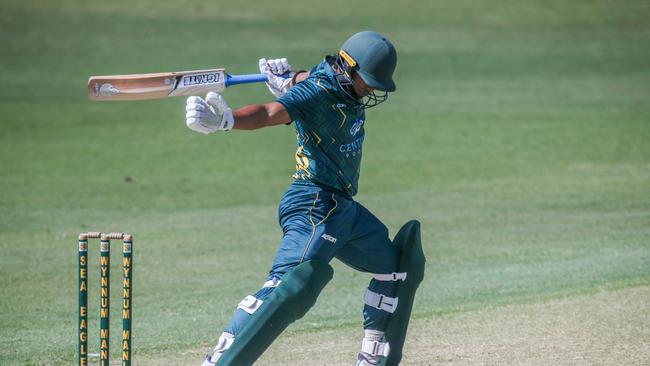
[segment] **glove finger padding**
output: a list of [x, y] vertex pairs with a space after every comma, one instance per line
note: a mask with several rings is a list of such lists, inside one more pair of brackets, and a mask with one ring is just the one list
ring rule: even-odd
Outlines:
[[291, 70], [291, 66], [288, 62], [287, 58], [281, 58], [280, 61], [280, 68], [278, 71], [280, 75], [290, 71]]
[[288, 90], [292, 75], [290, 66], [286, 58], [270, 59], [261, 58], [259, 61], [259, 65], [260, 71], [266, 75], [268, 80], [266, 84], [271, 93], [277, 98], [282, 97]]
[[193, 130], [201, 133], [206, 134], [221, 130], [230, 130], [234, 124], [234, 118], [231, 110], [222, 96], [213, 92], [209, 92], [205, 99], [195, 96], [189, 97], [186, 101], [186, 125]]
[[186, 103], [187, 105], [194, 104], [200, 104], [204, 103], [204, 102], [203, 98], [196, 96], [191, 96], [187, 98]]
[[208, 105], [213, 107], [216, 109], [215, 114], [223, 114], [224, 111], [229, 108], [223, 97], [219, 94], [215, 92], [209, 92], [206, 96], [205, 101]]
[[261, 58], [258, 63], [259, 65], [259, 69], [261, 73], [266, 73], [268, 70], [269, 72], [269, 66], [266, 58]]
[[279, 59], [275, 59], [268, 61], [270, 68], [273, 74], [277, 75], [281, 74], [279, 72], [280, 69], [281, 71], [281, 65], [279, 61]]
[[201, 118], [203, 114], [201, 111], [195, 110], [188, 110], [186, 113], [186, 119], [193, 118], [201, 119], [199, 118]]
[[191, 118], [186, 118], [186, 123], [187, 127], [194, 131], [204, 134], [208, 134], [215, 131], [211, 129], [210, 129], [202, 124], [200, 118], [196, 118], [190, 117]]
[[186, 105], [186, 111], [193, 111], [191, 110], [201, 111], [205, 110], [205, 104], [196, 103], [192, 102], [188, 102]]
[[217, 130], [231, 130], [234, 124], [234, 119], [231, 108], [228, 105], [224, 98], [219, 94], [215, 92], [209, 92], [206, 96], [205, 100], [207, 104], [209, 109], [213, 112], [216, 118], [217, 126]]
[[282, 59], [277, 59], [269, 60], [268, 63], [273, 74], [274, 74], [279, 76], [284, 74], [289, 71], [290, 71], [291, 67], [288, 63], [288, 60], [285, 58], [280, 58]]

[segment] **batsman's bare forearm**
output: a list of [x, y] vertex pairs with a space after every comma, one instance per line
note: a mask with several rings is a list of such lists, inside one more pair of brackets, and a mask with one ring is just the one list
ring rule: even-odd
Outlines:
[[277, 102], [273, 102], [265, 104], [252, 104], [233, 111], [234, 121], [233, 129], [242, 130], [253, 130], [265, 127], [289, 123], [292, 120], [283, 105]]
[[311, 72], [303, 70], [302, 71], [298, 71], [294, 76], [290, 85], [292, 87], [308, 78]]

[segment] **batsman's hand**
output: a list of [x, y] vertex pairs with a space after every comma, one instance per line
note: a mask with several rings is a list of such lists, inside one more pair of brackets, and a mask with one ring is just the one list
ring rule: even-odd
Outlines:
[[220, 94], [213, 92], [209, 92], [204, 99], [197, 96], [190, 96], [186, 102], [186, 125], [193, 130], [204, 134], [208, 134], [217, 131], [226, 131], [232, 129], [234, 123], [234, 119], [232, 111], [225, 100]]
[[276, 98], [282, 97], [290, 87], [291, 79], [294, 74], [286, 58], [274, 59], [268, 60], [262, 57], [259, 61], [259, 66], [260, 72], [266, 75], [268, 80], [266, 84], [269, 89]]

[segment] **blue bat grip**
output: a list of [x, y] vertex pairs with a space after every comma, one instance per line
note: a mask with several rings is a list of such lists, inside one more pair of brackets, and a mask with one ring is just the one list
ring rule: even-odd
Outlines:
[[225, 83], [225, 87], [229, 87], [233, 85], [250, 83], [267, 82], [267, 77], [263, 74], [247, 74], [243, 75], [227, 75]]

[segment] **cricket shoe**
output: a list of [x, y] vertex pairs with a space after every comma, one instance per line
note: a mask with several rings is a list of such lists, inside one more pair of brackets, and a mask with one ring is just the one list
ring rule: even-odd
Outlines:
[[358, 354], [357, 360], [355, 366], [377, 366], [381, 364], [381, 357], [379, 356], [372, 356], [362, 352]]

